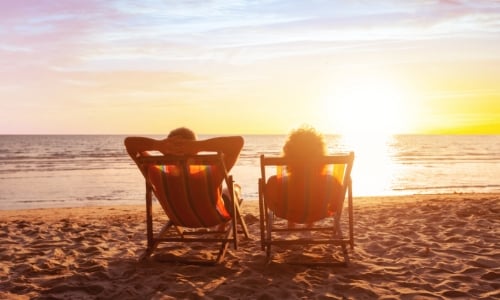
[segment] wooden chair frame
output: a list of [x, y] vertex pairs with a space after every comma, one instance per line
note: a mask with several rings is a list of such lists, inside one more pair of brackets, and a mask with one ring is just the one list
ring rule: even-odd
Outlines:
[[[206, 264], [219, 264], [223, 259], [229, 244], [232, 243], [235, 250], [238, 248], [238, 234], [242, 232], [247, 239], [248, 237], [248, 229], [240, 211], [240, 207], [235, 195], [233, 177], [229, 175], [225, 166], [222, 153], [217, 154], [180, 155], [169, 155], [147, 156], [139, 158], [138, 163], [145, 173], [146, 193], [145, 197], [146, 202], [147, 242], [147, 249], [139, 260], [143, 260], [149, 257], [161, 243], [170, 242], [191, 243], [195, 242], [216, 243], [220, 243], [219, 251], [216, 258], [211, 261], [206, 261], [178, 258], [172, 260], [185, 263]], [[179, 166], [187, 171], [190, 165], [217, 165], [224, 173], [224, 178], [223, 183], [225, 183], [229, 192], [230, 200], [230, 204], [233, 208], [233, 213], [229, 222], [231, 226], [224, 226], [225, 230], [209, 230], [205, 227], [194, 228], [184, 227], [173, 222], [169, 219], [162, 229], [155, 233], [153, 226], [153, 211], [152, 207], [153, 197], [153, 188], [152, 184], [148, 179], [148, 170], [150, 165], [156, 165], [167, 166], [172, 165]], [[241, 230], [237, 231], [239, 223]]]
[[[260, 221], [261, 243], [262, 250], [266, 251], [266, 263], [272, 262], [271, 248], [275, 246], [325, 244], [340, 246], [342, 250], [343, 261], [340, 262], [336, 261], [303, 263], [314, 265], [318, 264], [323, 265], [335, 265], [339, 264], [347, 266], [349, 262], [348, 244], [353, 251], [354, 245], [353, 205], [351, 171], [354, 159], [354, 153], [350, 152], [345, 154], [338, 154], [326, 156], [320, 159], [319, 162], [326, 165], [331, 165], [342, 164], [346, 166], [344, 173], [344, 178], [342, 196], [340, 207], [332, 216], [322, 219], [328, 221], [328, 225], [318, 225], [311, 227], [289, 228], [285, 226], [278, 226], [275, 221], [278, 217], [269, 208], [265, 195], [266, 186], [268, 178], [266, 174], [266, 168], [284, 166], [289, 165], [289, 161], [283, 157], [268, 157], [261, 155], [260, 159], [261, 173], [261, 177], [258, 182], [259, 188], [259, 199]], [[320, 232], [328, 232], [329, 238], [316, 239], [312, 238], [291, 238], [287, 236], [290, 233], [299, 231]], [[341, 224], [341, 219], [346, 193], [348, 202], [348, 227], [349, 232], [347, 238], [343, 234]], [[283, 233], [277, 237], [277, 233]]]

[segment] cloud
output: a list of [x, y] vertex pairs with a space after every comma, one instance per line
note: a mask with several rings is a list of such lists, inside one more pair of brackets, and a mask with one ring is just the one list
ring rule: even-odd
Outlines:
[[[109, 111], [105, 106], [132, 108], [141, 103], [163, 107], [182, 102], [206, 109], [206, 98], [219, 104], [234, 98], [278, 103], [284, 99], [309, 97], [323, 84], [353, 68], [388, 69], [397, 64], [417, 78], [448, 78], [452, 72], [458, 83], [464, 78], [457, 67], [436, 71], [436, 62], [447, 61], [447, 66], [460, 66], [462, 62], [486, 62], [494, 68], [500, 61], [500, 1], [338, 1], [334, 0], [300, 1], [272, 0], [246, 1], [179, 1], [175, 0], [159, 1], [88, 1], [28, 0], [1, 2], [0, 8], [0, 96], [4, 99], [17, 99], [8, 106], [17, 111], [31, 111], [33, 116], [46, 106], [56, 110], [58, 106], [76, 111], [90, 109]], [[470, 91], [479, 92], [490, 87], [486, 84]], [[498, 73], [497, 68], [487, 74], [493, 79]], [[432, 72], [440, 75], [432, 77]]]
[[[500, 32], [500, 5], [494, 2], [479, 1], [461, 2], [407, 1], [366, 2], [318, 1], [311, 3], [300, 3], [285, 1], [127, 1], [111, 2], [91, 1], [23, 1], [13, 3], [9, 8], [1, 10], [0, 17], [3, 31], [1, 52], [8, 52], [8, 58], [0, 59], [7, 68], [17, 68], [19, 63], [26, 65], [43, 65], [49, 68], [66, 68], [94, 70], [104, 69], [149, 68], [162, 69], [172, 67], [178, 70], [187, 64], [210, 60], [220, 63], [227, 58], [228, 64], [249, 63], [282, 55], [287, 56], [306, 55], [359, 46], [366, 46], [378, 41], [385, 43], [389, 40], [399, 41], [440, 38], [444, 35], [474, 35], [483, 34], [490, 37]], [[11, 49], [22, 49], [13, 56]]]

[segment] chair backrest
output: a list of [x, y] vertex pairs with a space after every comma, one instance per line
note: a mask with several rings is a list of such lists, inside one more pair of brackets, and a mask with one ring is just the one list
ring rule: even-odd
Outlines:
[[[267, 206], [272, 211], [279, 217], [298, 223], [310, 223], [330, 216], [342, 207], [347, 188], [350, 183], [350, 175], [354, 159], [354, 152], [326, 156], [313, 160], [308, 160], [308, 164], [302, 164], [303, 168], [298, 170], [294, 169], [291, 175], [286, 170], [287, 166], [292, 165], [302, 165], [284, 157], [269, 157], [261, 156], [261, 172], [263, 187], [263, 192]], [[322, 167], [315, 170], [310, 166], [318, 166]]]
[[181, 155], [149, 156], [138, 159], [146, 175], [146, 183], [150, 185], [155, 196], [169, 218], [175, 225], [194, 228], [205, 227], [211, 227], [229, 221], [231, 217], [224, 205], [221, 191], [223, 183], [229, 184], [229, 176], [223, 161], [222, 154], [202, 154], [198, 155]]

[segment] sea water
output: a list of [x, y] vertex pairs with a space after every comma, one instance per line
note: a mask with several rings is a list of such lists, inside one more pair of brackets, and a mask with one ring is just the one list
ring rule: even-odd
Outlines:
[[[0, 135], [0, 210], [13, 209], [133, 204], [144, 204], [145, 185], [142, 176], [133, 162], [127, 155], [123, 143], [125, 136], [119, 135]], [[356, 156], [352, 173], [354, 197], [396, 195], [474, 192], [500, 192], [500, 135], [403, 135], [372, 137], [345, 137], [337, 135], [326, 135], [325, 139], [330, 153], [354, 151]], [[236, 165], [231, 172], [235, 180], [242, 186], [244, 198], [250, 201], [258, 199], [258, 179], [260, 175], [259, 155], [280, 155], [286, 135], [245, 135], [245, 146]], [[212, 137], [205, 135], [200, 139]], [[378, 201], [376, 196], [372, 201]]]

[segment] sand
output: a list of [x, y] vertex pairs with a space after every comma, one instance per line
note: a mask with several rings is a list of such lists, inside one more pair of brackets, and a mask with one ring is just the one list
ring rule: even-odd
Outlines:
[[[500, 299], [500, 194], [453, 194], [375, 198], [378, 204], [370, 204], [368, 200], [355, 198], [355, 246], [349, 267], [337, 267], [294, 265], [285, 262], [292, 256], [300, 254], [301, 248], [276, 253], [274, 262], [267, 266], [259, 241], [258, 201], [245, 201], [242, 208], [252, 239], [242, 241], [238, 250], [229, 250], [222, 265], [206, 266], [167, 263], [160, 260], [157, 255], [143, 262], [136, 260], [145, 248], [145, 206], [99, 207], [0, 211], [0, 299], [190, 299], [285, 299], [289, 298], [320, 299]], [[328, 251], [328, 247], [316, 246], [313, 252], [320, 258]], [[191, 249], [181, 244], [178, 248], [170, 251], [179, 253]], [[195, 247], [199, 255], [206, 255], [201, 247]]]

